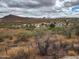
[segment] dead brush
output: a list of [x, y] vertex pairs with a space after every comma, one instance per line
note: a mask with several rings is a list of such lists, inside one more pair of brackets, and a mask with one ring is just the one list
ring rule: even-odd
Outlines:
[[47, 51], [49, 46], [49, 39], [48, 37], [46, 41], [45, 39], [44, 43], [43, 41], [39, 41], [39, 39], [37, 39], [37, 47], [39, 50], [39, 54], [43, 56], [47, 55]]
[[24, 50], [24, 48], [18, 47], [14, 48], [9, 49], [11, 50], [7, 50], [7, 54], [10, 58], [11, 59], [27, 59], [28, 57], [28, 52], [27, 54]]

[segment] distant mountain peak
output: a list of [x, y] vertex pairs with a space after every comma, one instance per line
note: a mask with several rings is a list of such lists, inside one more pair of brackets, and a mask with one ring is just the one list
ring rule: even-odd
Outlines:
[[25, 18], [23, 17], [21, 17], [14, 15], [11, 14], [6, 16], [0, 19], [2, 19], [2, 22], [21, 22], [25, 21]]
[[19, 19], [19, 16], [15, 16], [15, 15], [10, 14], [8, 15], [3, 17], [3, 19], [9, 18], [13, 18], [18, 17]]

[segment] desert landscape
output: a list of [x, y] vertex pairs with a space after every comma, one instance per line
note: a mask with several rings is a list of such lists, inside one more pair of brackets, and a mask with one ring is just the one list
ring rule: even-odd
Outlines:
[[6, 16], [2, 18], [1, 17], [0, 24], [0, 59], [79, 59], [79, 18], [57, 18], [53, 19], [49, 18], [27, 18], [11, 15], [7, 15], [9, 16]]
[[0, 59], [79, 59], [79, 0], [0, 0]]

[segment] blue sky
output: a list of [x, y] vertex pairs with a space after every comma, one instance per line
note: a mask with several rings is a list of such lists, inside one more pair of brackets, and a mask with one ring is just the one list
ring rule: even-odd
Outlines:
[[72, 7], [72, 12], [75, 13], [79, 13], [79, 5]]
[[7, 15], [11, 14], [24, 17], [39, 17], [37, 18], [42, 17], [49, 17], [53, 18], [58, 17], [78, 17], [79, 15], [79, 0], [0, 0], [0, 17], [3, 17]]

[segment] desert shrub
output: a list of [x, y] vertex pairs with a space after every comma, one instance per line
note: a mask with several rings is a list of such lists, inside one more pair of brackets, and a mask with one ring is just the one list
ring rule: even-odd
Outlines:
[[79, 36], [79, 27], [76, 27], [75, 30], [75, 35]]
[[51, 23], [49, 26], [51, 29], [54, 28], [55, 28], [55, 24]]
[[62, 32], [67, 38], [71, 38], [73, 34], [74, 35], [77, 35], [78, 37], [79, 33], [79, 25], [75, 23], [72, 23], [74, 24], [68, 27], [65, 27], [63, 32]]
[[63, 31], [64, 29], [64, 27], [54, 27], [56, 26], [52, 27], [53, 25], [50, 26], [48, 26], [48, 30], [52, 30], [51, 31], [58, 34], [59, 33]]
[[0, 38], [0, 42], [4, 42], [4, 39]]
[[55, 28], [55, 26], [51, 24], [51, 25], [48, 26], [48, 30], [53, 30], [51, 29]]
[[65, 36], [67, 37], [65, 38], [71, 38], [72, 36], [72, 31], [68, 30], [63, 30], [61, 34]]
[[4, 40], [4, 35], [3, 37], [0, 33], [0, 42], [3, 42]]
[[30, 26], [26, 26], [26, 30], [34, 30], [35, 28], [35, 26], [30, 24], [28, 25]]
[[78, 23], [74, 23], [74, 25], [70, 27], [70, 32], [71, 30], [73, 34], [77, 36], [79, 36], [79, 24]]
[[38, 47], [40, 55], [44, 56], [47, 55], [47, 51], [49, 46], [48, 40], [47, 40], [43, 42], [42, 43], [38, 41], [37, 42]]
[[32, 31], [26, 31], [18, 34], [20, 35], [18, 36], [23, 36], [27, 38], [29, 38], [33, 36], [34, 34], [34, 32]]
[[8, 33], [0, 32], [0, 42], [3, 42], [6, 38], [11, 40], [12, 38], [12, 36]]
[[46, 35], [47, 30], [43, 28], [38, 28], [40, 29], [35, 29], [34, 32], [34, 36], [37, 36], [42, 37], [45, 33]]
[[22, 32], [18, 34], [17, 33], [17, 38], [16, 43], [21, 41], [26, 42], [28, 41], [28, 39], [33, 37], [34, 35], [35, 34], [31, 31], [25, 31], [27, 32]]
[[26, 36], [22, 35], [23, 36], [18, 36], [14, 43], [23, 42], [24, 42], [28, 41]]
[[55, 33], [59, 33], [61, 30], [61, 32], [65, 29], [62, 27], [56, 27], [51, 30], [55, 32]]

